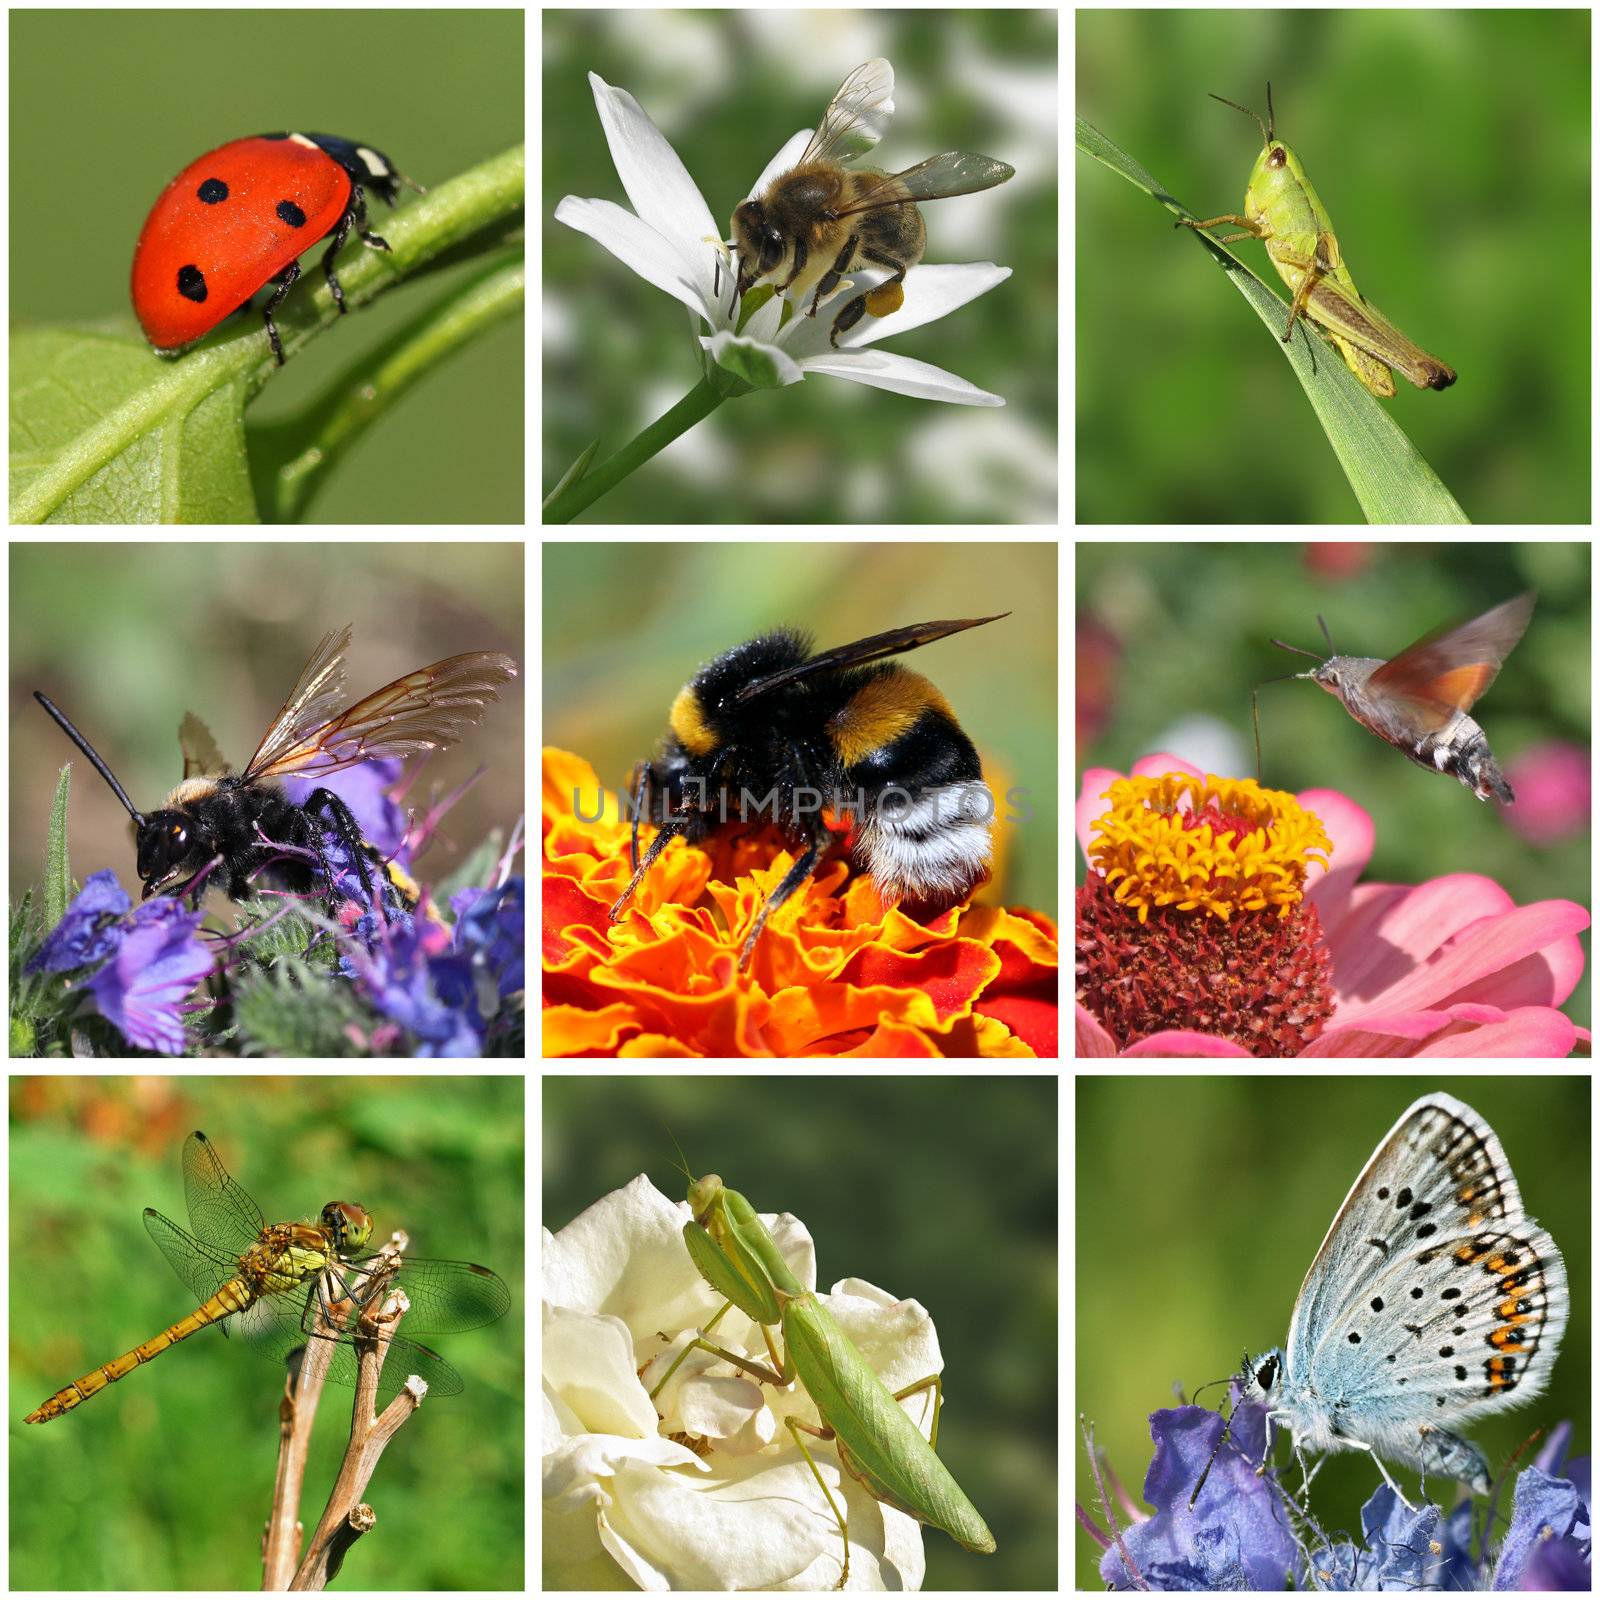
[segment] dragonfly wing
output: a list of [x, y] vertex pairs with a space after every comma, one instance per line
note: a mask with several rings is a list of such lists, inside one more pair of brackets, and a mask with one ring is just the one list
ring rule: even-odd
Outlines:
[[267, 1223], [257, 1204], [227, 1173], [208, 1138], [197, 1130], [185, 1141], [182, 1160], [187, 1208], [193, 1230], [204, 1243], [239, 1254], [254, 1244]]
[[[359, 1351], [350, 1331], [319, 1326], [319, 1306], [328, 1300], [329, 1292], [316, 1284], [301, 1291], [264, 1296], [233, 1318], [243, 1342], [257, 1354], [280, 1363], [293, 1351], [317, 1342], [327, 1356], [326, 1381], [346, 1387], [355, 1387], [359, 1368]], [[434, 1351], [396, 1334], [388, 1339], [389, 1347], [377, 1390], [381, 1402], [393, 1396], [413, 1374], [425, 1380], [433, 1394], [444, 1396], [459, 1394], [465, 1385], [458, 1372]], [[347, 1284], [354, 1275], [345, 1274]]]
[[263, 1295], [231, 1320], [242, 1342], [256, 1354], [280, 1364], [294, 1351], [310, 1344], [313, 1339], [325, 1342], [333, 1348], [327, 1373], [328, 1381], [353, 1387], [356, 1379], [356, 1357], [348, 1332], [327, 1325], [319, 1314], [319, 1306], [328, 1299], [319, 1284], [313, 1283], [288, 1291]]
[[436, 1396], [452, 1396], [462, 1392], [465, 1384], [459, 1373], [437, 1353], [401, 1335], [395, 1335], [390, 1340], [378, 1388], [380, 1399], [386, 1400], [399, 1391], [411, 1376], [421, 1377], [428, 1385], [430, 1393]]
[[[473, 1263], [402, 1256], [400, 1267], [391, 1281], [392, 1287], [405, 1293], [410, 1306], [403, 1326], [416, 1333], [446, 1333], [467, 1331], [489, 1325], [504, 1315], [511, 1305], [511, 1293], [502, 1279], [490, 1269]], [[351, 1265], [357, 1272], [380, 1259], [371, 1256]]]
[[202, 1243], [171, 1221], [152, 1209], [146, 1208], [143, 1215], [147, 1231], [183, 1283], [187, 1285], [198, 1303], [207, 1300], [226, 1282], [238, 1274], [238, 1262], [235, 1256]]

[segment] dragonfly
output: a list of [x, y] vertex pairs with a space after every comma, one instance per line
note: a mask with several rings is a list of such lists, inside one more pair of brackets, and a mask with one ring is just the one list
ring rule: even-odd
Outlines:
[[[366, 1251], [374, 1221], [361, 1205], [333, 1201], [323, 1207], [318, 1223], [268, 1224], [253, 1198], [229, 1176], [206, 1134], [196, 1131], [186, 1139], [181, 1160], [191, 1234], [150, 1207], [142, 1213], [150, 1236], [200, 1305], [165, 1331], [59, 1390], [23, 1420], [42, 1424], [65, 1414], [177, 1343], [215, 1323], [260, 1355], [280, 1362], [314, 1338], [330, 1341], [329, 1381], [353, 1387], [358, 1378], [355, 1324], [397, 1289], [410, 1301], [403, 1325], [412, 1333], [447, 1333], [481, 1328], [499, 1319], [510, 1306], [510, 1291], [495, 1271], [472, 1263]], [[407, 1337], [390, 1332], [377, 1394], [385, 1402], [414, 1374], [426, 1381], [433, 1395], [457, 1395], [464, 1388], [462, 1377], [439, 1354]]]

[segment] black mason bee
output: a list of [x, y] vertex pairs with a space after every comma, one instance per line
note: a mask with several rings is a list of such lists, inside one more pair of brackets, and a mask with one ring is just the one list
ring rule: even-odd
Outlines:
[[227, 766], [204, 722], [189, 712], [179, 728], [185, 775], [160, 810], [141, 814], [95, 749], [44, 694], [34, 696], [107, 782], [136, 824], [136, 869], [143, 895], [201, 893], [212, 870], [220, 871], [227, 894], [236, 901], [251, 897], [253, 880], [265, 873], [290, 893], [320, 892], [332, 898], [341, 866], [358, 876], [370, 906], [374, 901], [369, 861], [384, 875], [383, 857], [365, 839], [347, 804], [329, 788], [314, 789], [302, 804], [293, 803], [276, 780], [286, 776], [319, 778], [378, 757], [399, 757], [450, 745], [481, 718], [500, 686], [517, 675], [516, 664], [504, 653], [476, 652], [453, 656], [405, 675], [344, 710], [344, 656], [352, 632], [348, 626], [324, 636], [244, 769], [236, 774]]
[[[775, 823], [801, 853], [763, 906], [740, 950], [744, 966], [770, 914], [806, 882], [831, 842], [825, 810], [853, 824], [852, 853], [887, 898], [913, 901], [929, 912], [955, 904], [983, 877], [990, 854], [994, 805], [976, 750], [934, 684], [897, 664], [868, 665], [1010, 614], [982, 618], [924, 622], [813, 654], [809, 635], [779, 629], [732, 648], [702, 667], [676, 697], [660, 753], [634, 769], [632, 878], [608, 914], [616, 922], [646, 872], [669, 841], [679, 836], [696, 843], [729, 817]], [[642, 861], [638, 851], [639, 817], [658, 808], [660, 828]]]

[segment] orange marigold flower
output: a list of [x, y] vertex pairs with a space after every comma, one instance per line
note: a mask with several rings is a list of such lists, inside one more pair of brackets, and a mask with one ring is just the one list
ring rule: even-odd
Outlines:
[[587, 762], [562, 751], [545, 751], [543, 782], [544, 1054], [551, 1057], [1055, 1057], [1058, 1053], [1058, 946], [1056, 925], [1041, 913], [962, 903], [924, 922], [882, 903], [871, 880], [846, 859], [829, 860], [770, 916], [746, 970], [737, 967], [742, 939], [795, 858], [777, 829], [722, 828], [697, 846], [675, 838], [652, 866], [617, 924], [608, 912], [631, 878], [631, 825]]

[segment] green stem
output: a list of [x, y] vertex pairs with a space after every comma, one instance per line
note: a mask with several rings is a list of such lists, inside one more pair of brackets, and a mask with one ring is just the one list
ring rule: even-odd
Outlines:
[[690, 392], [630, 442], [597, 467], [551, 495], [544, 505], [544, 522], [565, 524], [649, 459], [712, 412], [724, 398], [709, 379], [702, 379]]

